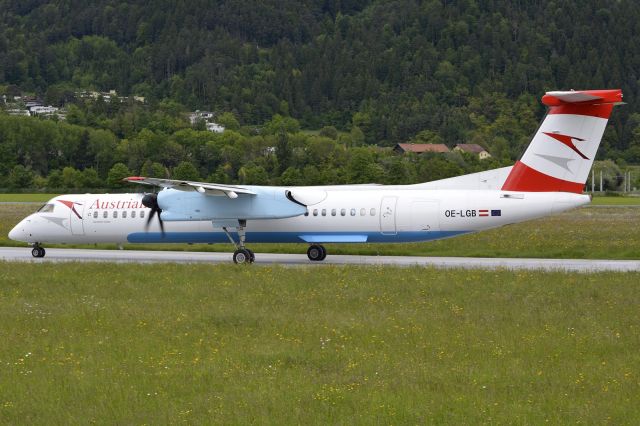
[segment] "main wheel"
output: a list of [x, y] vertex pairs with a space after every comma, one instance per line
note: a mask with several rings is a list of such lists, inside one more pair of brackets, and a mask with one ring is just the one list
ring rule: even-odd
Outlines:
[[255, 254], [252, 250], [248, 249], [245, 248], [245, 250], [249, 252], [250, 256], [250, 263], [253, 263], [255, 260]]
[[252, 262], [252, 258], [251, 253], [249, 250], [245, 249], [239, 249], [234, 252], [233, 259], [233, 261], [237, 264], [247, 264]]
[[319, 261], [323, 260], [326, 255], [326, 251], [323, 246], [314, 244], [314, 245], [309, 246], [307, 253], [308, 258], [312, 261]]
[[325, 247], [321, 245], [318, 246], [321, 248], [322, 252], [321, 258], [318, 260], [322, 261], [325, 260], [325, 259], [327, 255], [327, 251]]
[[37, 246], [32, 249], [32, 256], [36, 258], [40, 258], [44, 257], [46, 253], [44, 248], [42, 247]]

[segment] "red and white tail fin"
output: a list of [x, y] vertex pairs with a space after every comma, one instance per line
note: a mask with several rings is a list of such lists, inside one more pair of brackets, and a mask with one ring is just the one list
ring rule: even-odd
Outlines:
[[507, 191], [552, 192], [565, 192], [582, 193], [606, 126], [614, 105], [622, 102], [622, 91], [618, 89], [614, 90], [563, 91], [547, 92], [541, 101], [549, 107], [549, 111], [522, 157], [513, 167], [502, 188]]

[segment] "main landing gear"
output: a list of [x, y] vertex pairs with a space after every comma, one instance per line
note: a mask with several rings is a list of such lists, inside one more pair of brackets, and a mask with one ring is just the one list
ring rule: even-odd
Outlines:
[[325, 248], [321, 245], [317, 244], [313, 244], [308, 248], [307, 253], [308, 258], [312, 261], [322, 261], [326, 258], [327, 254], [327, 252]]
[[32, 252], [31, 252], [33, 257], [36, 258], [40, 258], [44, 257], [46, 253], [45, 249], [38, 244], [37, 243], [33, 245]]
[[223, 230], [232, 244], [236, 247], [236, 249], [233, 255], [233, 259], [234, 263], [239, 264], [249, 264], [255, 262], [255, 255], [252, 251], [245, 247], [246, 229], [245, 231], [246, 224], [246, 220], [239, 220], [236, 228], [238, 235], [239, 239], [239, 243], [236, 243], [226, 227], [222, 227]]

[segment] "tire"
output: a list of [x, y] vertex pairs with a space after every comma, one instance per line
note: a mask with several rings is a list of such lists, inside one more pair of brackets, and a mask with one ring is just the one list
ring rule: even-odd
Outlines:
[[38, 247], [34, 247], [31, 252], [32, 256], [35, 258], [41, 257], [40, 254], [40, 248]]
[[251, 260], [252, 256], [250, 251], [245, 249], [239, 249], [235, 251], [233, 255], [233, 259], [234, 263], [239, 264], [248, 264], [252, 262]]
[[249, 252], [250, 256], [250, 263], [253, 263], [255, 260], [255, 254], [252, 250], [248, 249], [244, 249]]
[[327, 255], [327, 251], [325, 247], [321, 245], [318, 246], [321, 248], [322, 252], [321, 258], [318, 260], [323, 261], [324, 261]]
[[323, 253], [325, 257], [326, 256], [326, 252], [322, 246], [320, 245], [310, 245], [307, 251], [307, 255], [310, 261], [321, 261], [323, 258]]

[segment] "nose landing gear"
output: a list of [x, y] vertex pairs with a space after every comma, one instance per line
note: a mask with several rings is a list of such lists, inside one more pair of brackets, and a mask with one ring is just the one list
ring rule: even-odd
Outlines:
[[46, 253], [45, 249], [38, 244], [34, 244], [31, 254], [32, 253], [33, 258], [40, 258], [44, 257]]

